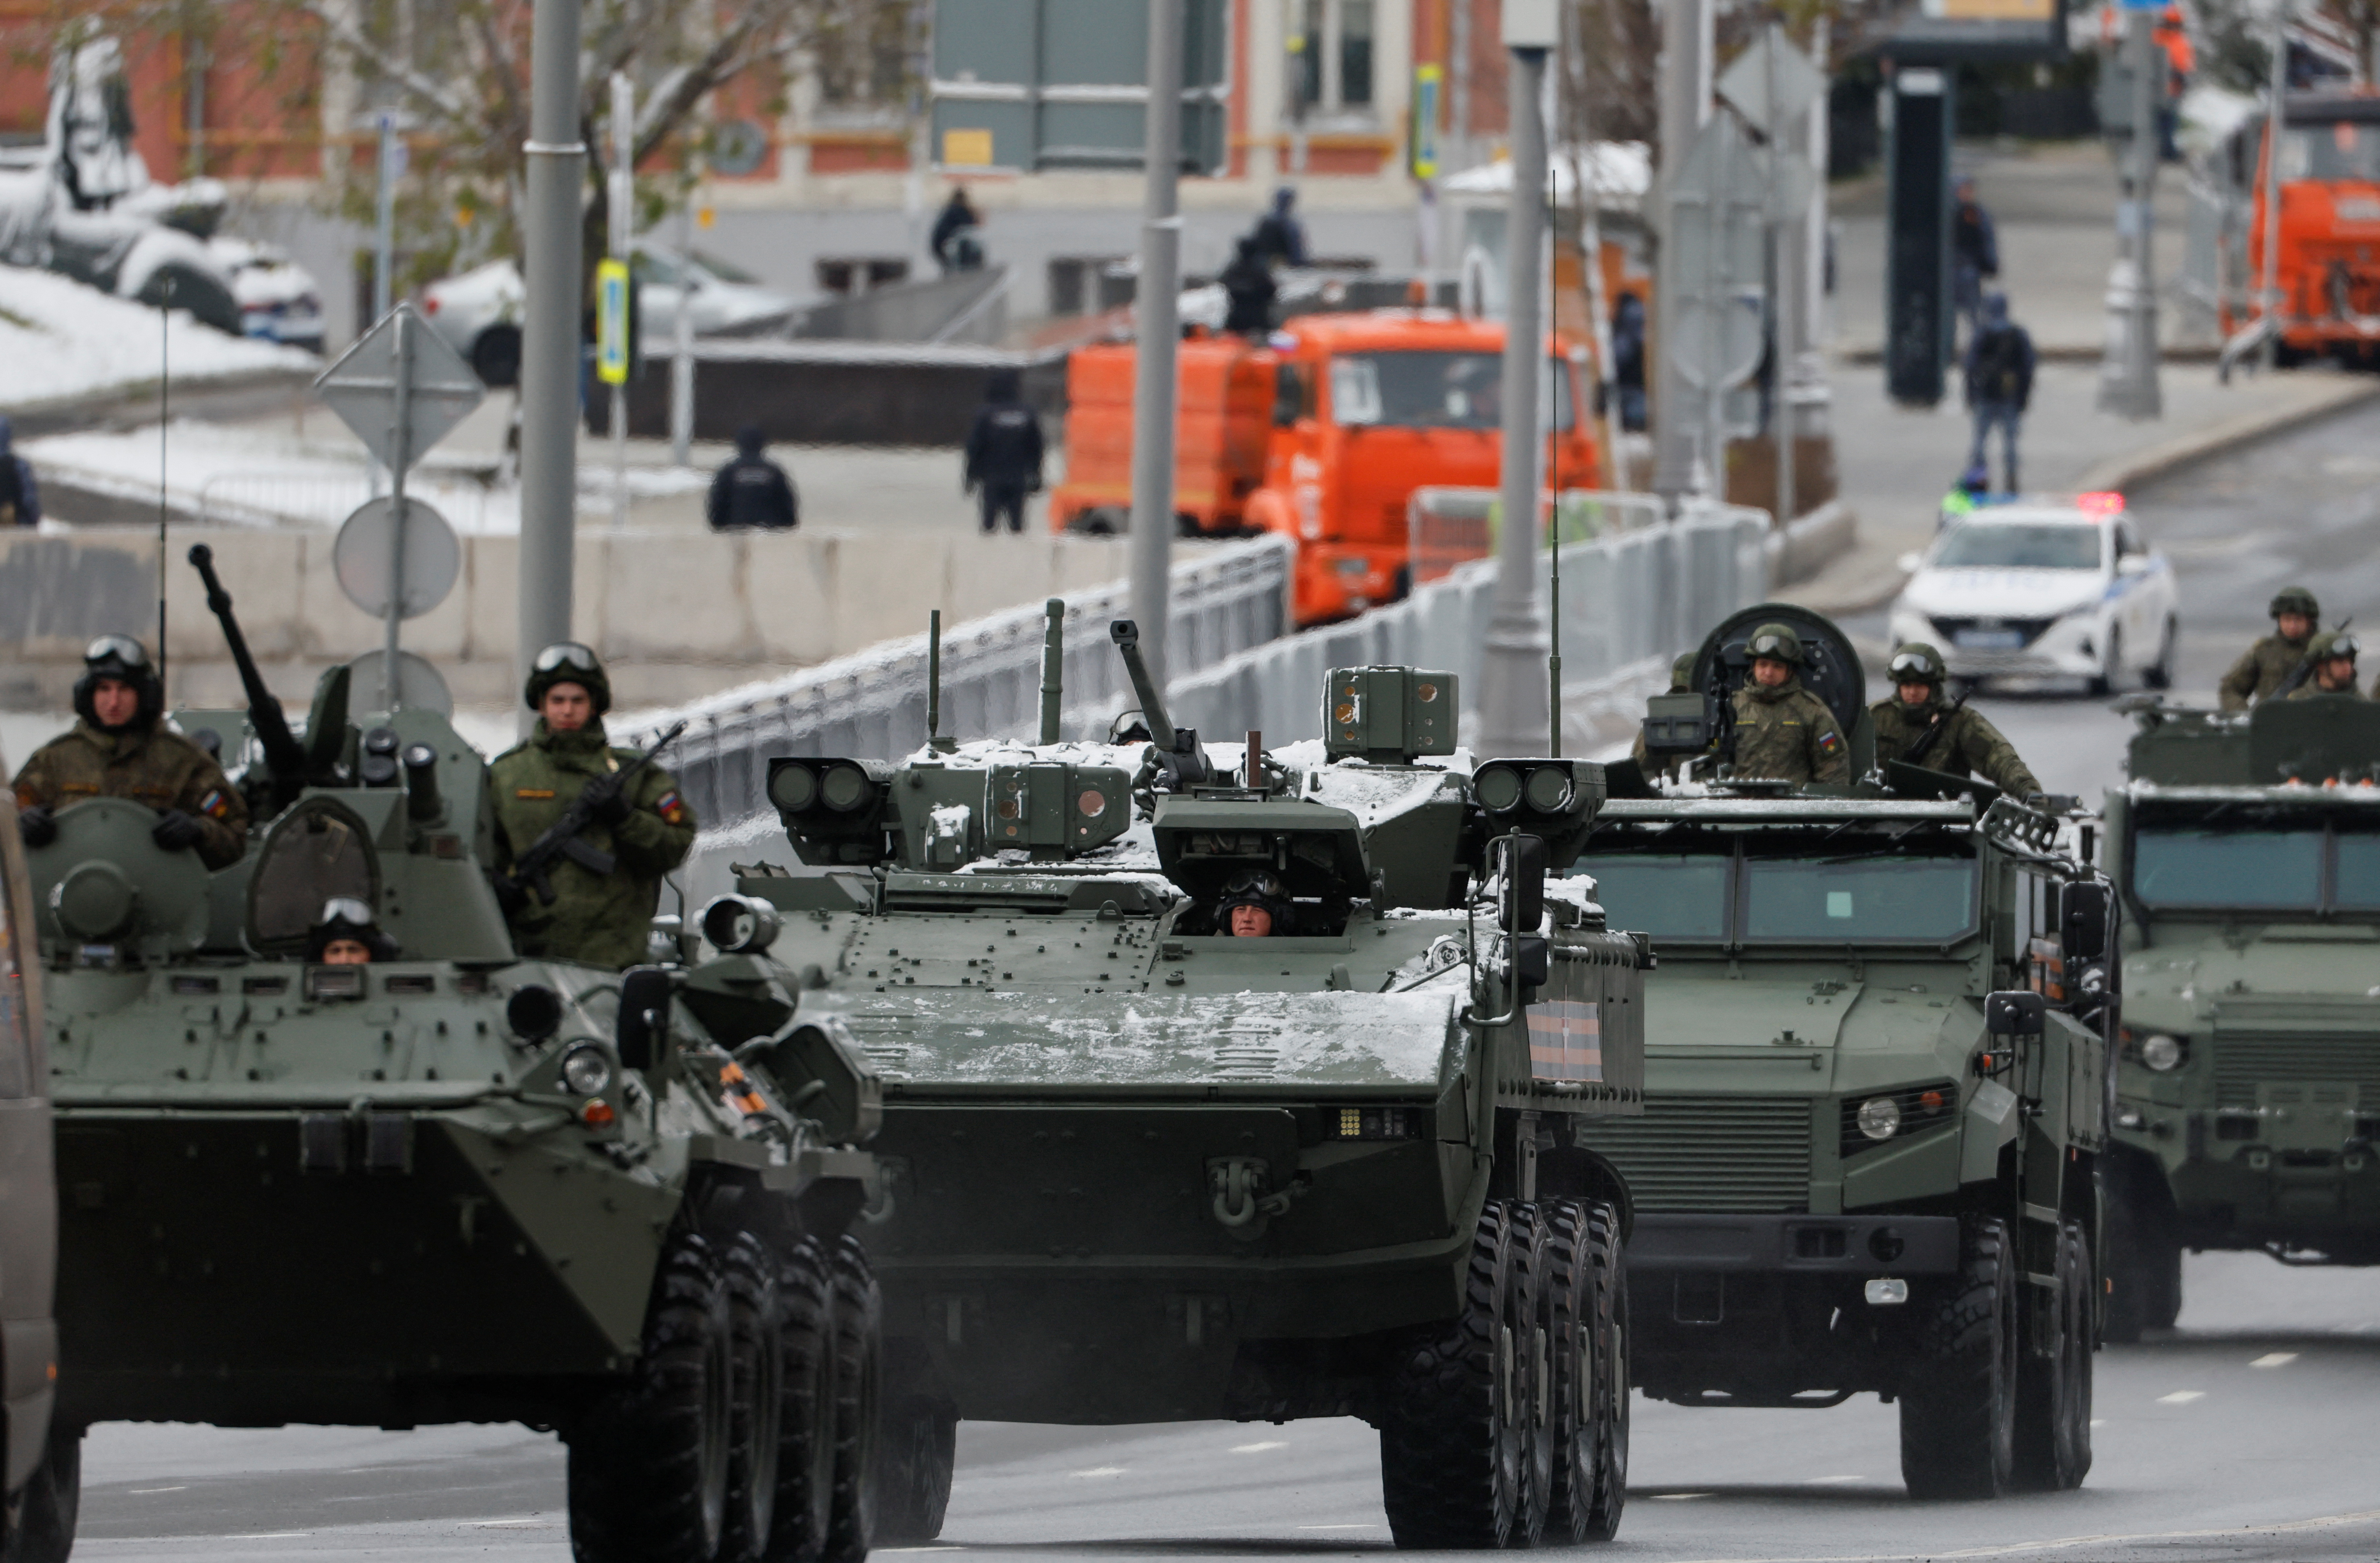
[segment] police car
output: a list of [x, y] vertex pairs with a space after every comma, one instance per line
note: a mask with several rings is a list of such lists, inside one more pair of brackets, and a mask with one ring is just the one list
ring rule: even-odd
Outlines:
[[2166, 689], [2171, 682], [2179, 628], [2177, 581], [2168, 560], [2146, 547], [2119, 495], [2109, 493], [2062, 498], [2015, 496], [1983, 504], [1949, 520], [1927, 551], [1903, 559], [1913, 573], [1889, 613], [1893, 646], [1925, 641], [1939, 648], [1954, 680], [2000, 677], [2082, 678], [2092, 694], [2108, 694], [2136, 675], [2147, 689]]

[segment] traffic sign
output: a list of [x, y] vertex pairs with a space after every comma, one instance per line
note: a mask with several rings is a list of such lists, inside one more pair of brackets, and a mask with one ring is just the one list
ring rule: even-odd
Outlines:
[[[450, 718], [454, 714], [454, 702], [450, 688], [432, 664], [412, 653], [399, 650], [396, 653], [395, 709], [430, 709]], [[382, 671], [387, 657], [383, 651], [372, 651], [354, 659], [349, 665], [353, 687], [364, 690], [385, 689]]]
[[[460, 576], [461, 552], [456, 535], [439, 512], [424, 502], [407, 496], [403, 501], [404, 534], [401, 551], [393, 536], [398, 502], [386, 496], [367, 501], [343, 522], [334, 545], [334, 572], [344, 594], [363, 612], [384, 619], [394, 604], [400, 618], [418, 617], [445, 600]], [[392, 593], [390, 584], [394, 562], [401, 557], [404, 580], [402, 593]]]
[[1439, 171], [1439, 149], [1438, 122], [1439, 115], [1443, 68], [1431, 63], [1416, 66], [1413, 104], [1413, 128], [1411, 139], [1411, 173], [1419, 179], [1434, 178]]
[[619, 260], [607, 258], [597, 264], [597, 375], [604, 385], [624, 385], [629, 377], [630, 335], [629, 312], [631, 299], [629, 266]]
[[[398, 304], [313, 383], [317, 395], [355, 433], [383, 468], [407, 469], [481, 403], [485, 388], [456, 350], [435, 333], [409, 304]], [[397, 397], [396, 366], [401, 355], [406, 366], [406, 395]], [[403, 408], [404, 429], [397, 428], [398, 406]], [[400, 330], [404, 336], [404, 354], [398, 353]]]
[[1717, 299], [1698, 296], [1683, 299], [1673, 326], [1672, 361], [1687, 384], [1698, 391], [1730, 388], [1745, 380], [1757, 369], [1766, 348], [1767, 325], [1765, 291], [1757, 287], [1744, 287]]
[[1718, 79], [1716, 91], [1775, 143], [1787, 128], [1802, 118], [1828, 86], [1824, 74], [1793, 44], [1781, 29], [1772, 24], [1762, 31]]

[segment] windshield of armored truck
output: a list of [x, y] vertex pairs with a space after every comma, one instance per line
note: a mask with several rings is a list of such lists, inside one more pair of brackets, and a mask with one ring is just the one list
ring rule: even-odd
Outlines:
[[1848, 842], [1799, 832], [1778, 838], [1753, 836], [1741, 845], [1691, 852], [1599, 850], [1580, 859], [1577, 871], [1596, 877], [1598, 899], [1616, 926], [1649, 932], [1657, 941], [1725, 941], [1739, 944], [1944, 942], [1962, 936], [1975, 925], [1977, 862], [1954, 844], [1916, 847], [1865, 834]]
[[2145, 906], [2165, 910], [2215, 910], [2288, 912], [2380, 911], [2380, 829], [2369, 824], [2343, 823], [2328, 832], [2301, 820], [2291, 822], [2231, 825], [2211, 819], [2202, 824], [2143, 826], [2135, 833], [2130, 867], [2133, 892]]
[[1597, 898], [1615, 926], [1649, 933], [1657, 940], [1716, 941], [1725, 939], [1730, 898], [1731, 857], [1724, 852], [1663, 853], [1645, 851], [1590, 855], [1580, 860], [1576, 871], [1596, 879]]

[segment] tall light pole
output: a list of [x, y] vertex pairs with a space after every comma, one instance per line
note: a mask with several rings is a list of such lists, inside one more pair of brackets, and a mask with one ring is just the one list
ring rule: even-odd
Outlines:
[[1182, 221], [1178, 211], [1184, 14], [1183, 0], [1148, 0], [1146, 194], [1135, 301], [1136, 348], [1134, 410], [1133, 482], [1129, 543], [1129, 599], [1152, 680], [1161, 693], [1167, 683], [1170, 545], [1175, 517], [1175, 407], [1179, 328], [1179, 266]]
[[521, 377], [522, 409], [517, 671], [524, 681], [537, 649], [570, 636], [572, 627], [577, 421], [579, 406], [581, 274], [580, 227], [585, 148], [578, 136], [579, 0], [533, 0], [531, 130], [527, 151], [524, 340]]
[[1505, 0], [1501, 19], [1508, 55], [1512, 180], [1507, 219], [1507, 309], [1500, 392], [1502, 406], [1498, 576], [1483, 650], [1478, 749], [1488, 756], [1539, 753], [1548, 729], [1548, 629], [1536, 591], [1543, 440], [1537, 402], [1548, 353], [1540, 301], [1544, 277], [1548, 151], [1544, 102], [1548, 55], [1560, 41], [1556, 0]]
[[2154, 187], [2160, 149], [2155, 110], [2162, 92], [2162, 55], [2153, 36], [2158, 12], [2128, 5], [2124, 49], [2132, 76], [2132, 120], [2124, 197], [2119, 208], [2119, 230], [2125, 245], [2111, 275], [2107, 301], [2109, 317], [2108, 348], [2102, 366], [2097, 399], [2098, 409], [2138, 421], [2161, 417], [2156, 285], [2154, 260]]
[[1697, 436], [1702, 409], [1674, 359], [1685, 299], [1692, 289], [1674, 235], [1677, 225], [1668, 193], [1678, 178], [1710, 111], [1714, 42], [1712, 0], [1667, 0], [1662, 6], [1662, 48], [1659, 66], [1658, 128], [1661, 144], [1658, 180], [1660, 225], [1657, 267], [1655, 352], [1648, 354], [1656, 460], [1652, 489], [1672, 501], [1694, 487]]

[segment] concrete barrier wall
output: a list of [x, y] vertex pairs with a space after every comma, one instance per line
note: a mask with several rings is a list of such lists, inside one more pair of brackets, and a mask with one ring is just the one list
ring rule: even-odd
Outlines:
[[[816, 665], [918, 629], [936, 607], [949, 623], [981, 618], [1016, 604], [1107, 585], [1128, 568], [1122, 538], [905, 531], [868, 536], [581, 531], [575, 556], [577, 632], [615, 663], [616, 697], [623, 707], [680, 702], [782, 669]], [[187, 550], [198, 541], [209, 543], [250, 645], [286, 699], [301, 699], [318, 668], [378, 646], [380, 626], [348, 603], [335, 583], [330, 531], [181, 527], [170, 531], [164, 582], [176, 700], [227, 700], [238, 685]], [[91, 529], [69, 535], [0, 533], [0, 707], [62, 710], [88, 641], [111, 630], [155, 640], [159, 572], [155, 532]], [[405, 646], [438, 664], [463, 704], [510, 704], [517, 617], [517, 539], [502, 536], [465, 536], [458, 585], [441, 606], [406, 625]]]

